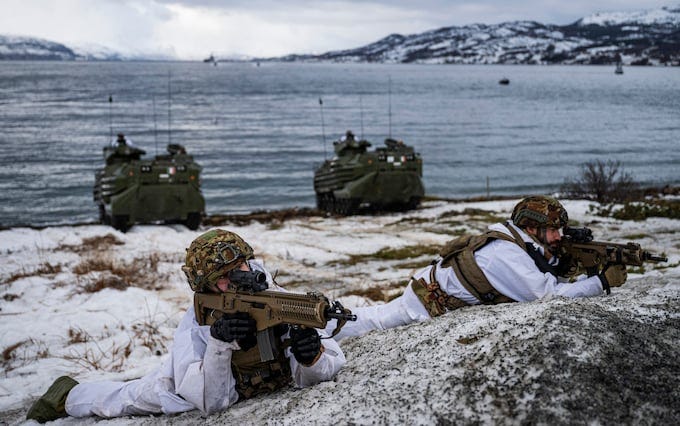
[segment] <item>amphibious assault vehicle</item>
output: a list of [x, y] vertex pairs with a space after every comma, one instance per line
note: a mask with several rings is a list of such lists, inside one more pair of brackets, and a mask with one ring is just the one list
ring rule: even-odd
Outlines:
[[325, 161], [314, 173], [314, 187], [316, 195], [317, 207], [322, 210], [343, 215], [350, 215], [365, 207], [376, 210], [405, 210], [417, 207], [424, 195], [424, 187], [422, 183], [422, 161], [420, 155], [403, 142], [390, 138], [385, 140], [385, 147], [380, 147], [371, 152], [366, 150], [372, 144], [365, 140], [357, 140], [350, 130], [341, 140], [334, 142], [335, 158]]
[[99, 209], [99, 218], [102, 223], [111, 225], [124, 233], [135, 223], [152, 223], [157, 222], [182, 223], [194, 231], [200, 225], [205, 209], [205, 202], [200, 190], [200, 167], [180, 144], [167, 144], [168, 155], [157, 155], [152, 159], [142, 159], [145, 151], [134, 146], [123, 134], [119, 134], [117, 139], [102, 149], [106, 166], [96, 172], [93, 193], [93, 198]]

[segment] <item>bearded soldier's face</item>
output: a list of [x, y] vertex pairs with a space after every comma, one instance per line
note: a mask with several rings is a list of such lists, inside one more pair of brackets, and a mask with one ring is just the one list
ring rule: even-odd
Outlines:
[[545, 227], [539, 228], [531, 227], [527, 227], [526, 232], [536, 237], [541, 242], [549, 247], [554, 251], [559, 248], [559, 244], [561, 240], [561, 231], [559, 228], [551, 227]]

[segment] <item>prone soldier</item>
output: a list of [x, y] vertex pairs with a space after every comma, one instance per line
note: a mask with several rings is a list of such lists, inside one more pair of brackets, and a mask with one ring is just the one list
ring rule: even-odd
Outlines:
[[[572, 242], [569, 236], [562, 241], [561, 229], [568, 224], [568, 214], [560, 202], [549, 196], [532, 196], [522, 200], [514, 207], [510, 220], [492, 225], [483, 235], [467, 235], [449, 242], [442, 249], [438, 260], [415, 273], [402, 295], [386, 304], [353, 309], [359, 320], [347, 324], [335, 339], [361, 335], [372, 330], [390, 328], [432, 318], [451, 310], [470, 305], [531, 301], [554, 295], [575, 298], [596, 296], [622, 285], [627, 279], [626, 261], [611, 255], [598, 257], [588, 254], [587, 249], [601, 253], [613, 244], [595, 247]], [[591, 266], [589, 276], [575, 274], [579, 267]], [[615, 253], [637, 253], [638, 245], [635, 250], [613, 249]], [[567, 262], [561, 262], [559, 256], [567, 250], [570, 254]], [[665, 259], [644, 255], [647, 261], [657, 261]]]
[[[176, 330], [170, 355], [160, 368], [141, 378], [125, 382], [79, 383], [66, 375], [58, 378], [43, 396], [33, 403], [26, 418], [44, 422], [67, 416], [79, 417], [98, 416], [107, 418], [130, 415], [169, 414], [197, 409], [206, 414], [224, 410], [239, 400], [279, 389], [293, 384], [303, 387], [330, 380], [345, 363], [344, 354], [333, 339], [321, 340], [325, 332], [312, 326], [324, 327], [328, 318], [353, 319], [352, 315], [338, 304], [331, 304], [321, 295], [294, 295], [278, 287], [262, 262], [255, 258], [251, 246], [235, 233], [216, 228], [197, 237], [187, 250], [185, 264], [182, 268], [195, 295], [195, 304], [200, 310], [190, 307]], [[289, 302], [302, 300], [304, 307], [318, 310], [319, 314], [314, 321], [296, 320], [289, 311], [281, 310], [278, 320], [263, 326], [247, 312], [229, 309], [225, 304], [215, 307], [208, 304], [214, 294], [222, 302], [221, 294], [247, 302], [259, 292], [274, 306], [279, 295]], [[258, 330], [275, 339], [265, 341], [271, 356], [264, 360], [260, 357]], [[278, 291], [263, 291], [270, 286]], [[239, 292], [244, 285], [251, 289]], [[258, 304], [258, 308], [266, 309], [267, 305]]]

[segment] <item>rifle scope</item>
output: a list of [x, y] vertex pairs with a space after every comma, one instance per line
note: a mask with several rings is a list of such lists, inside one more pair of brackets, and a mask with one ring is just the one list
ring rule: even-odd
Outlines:
[[586, 227], [578, 228], [568, 227], [564, 227], [563, 231], [563, 235], [570, 238], [573, 242], [584, 243], [589, 242], [593, 240], [592, 230]]
[[234, 270], [229, 272], [228, 276], [233, 286], [235, 286], [237, 290], [245, 290], [255, 292], [266, 290], [268, 286], [265, 273], [258, 271], [248, 271]]

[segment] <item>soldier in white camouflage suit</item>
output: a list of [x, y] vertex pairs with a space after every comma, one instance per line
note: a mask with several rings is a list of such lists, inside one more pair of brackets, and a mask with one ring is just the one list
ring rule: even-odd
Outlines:
[[[601, 274], [590, 277], [581, 276], [574, 283], [560, 278], [561, 272], [566, 272], [570, 265], [560, 265], [558, 258], [554, 255], [561, 239], [561, 228], [567, 225], [568, 217], [565, 209], [555, 198], [544, 196], [533, 196], [524, 199], [516, 205], [509, 221], [492, 225], [485, 234], [458, 238], [448, 243], [442, 250], [438, 261], [418, 271], [412, 278], [403, 295], [386, 304], [352, 309], [359, 319], [355, 322], [347, 323], [335, 338], [339, 340], [345, 337], [361, 335], [372, 330], [390, 328], [432, 318], [450, 310], [469, 305], [532, 301], [550, 296], [581, 297], [597, 296], [613, 287], [621, 286], [627, 278], [625, 265], [608, 265]], [[333, 320], [326, 328], [332, 330], [335, 325]]]
[[[246, 313], [224, 314], [211, 326], [198, 324], [193, 307], [190, 307], [176, 330], [170, 355], [160, 368], [141, 378], [126, 382], [113, 382], [79, 383], [70, 377], [62, 376], [33, 404], [26, 418], [44, 422], [67, 416], [80, 417], [92, 416], [113, 417], [130, 415], [169, 414], [197, 409], [206, 414], [224, 410], [239, 400], [294, 384], [301, 388], [332, 379], [345, 363], [344, 355], [334, 339], [326, 339], [322, 345], [319, 332], [313, 328], [289, 329], [279, 326], [276, 331], [281, 340], [290, 338], [290, 347], [280, 352], [277, 358], [268, 363], [259, 362], [255, 365], [235, 365], [236, 354], [257, 350], [256, 327], [255, 320]], [[195, 239], [187, 250], [186, 263], [182, 268], [193, 290], [197, 292], [224, 292], [230, 285], [229, 273], [234, 270], [265, 272], [269, 288], [280, 290], [261, 262], [254, 258], [252, 248], [236, 234], [218, 229], [207, 232]]]

